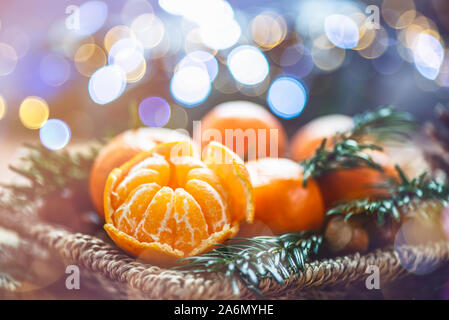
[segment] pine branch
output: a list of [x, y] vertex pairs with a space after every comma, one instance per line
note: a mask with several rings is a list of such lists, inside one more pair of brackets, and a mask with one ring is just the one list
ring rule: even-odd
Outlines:
[[321, 146], [317, 150], [314, 156], [310, 159], [302, 162], [301, 164], [304, 170], [303, 177], [304, 185], [306, 185], [309, 178], [314, 177], [319, 177], [328, 172], [339, 169], [346, 169], [364, 167], [372, 168], [379, 171], [383, 171], [382, 167], [372, 160], [370, 156], [364, 151], [369, 150], [382, 150], [382, 147], [372, 144], [364, 144], [351, 139], [345, 139], [342, 141], [335, 144], [331, 150], [326, 149], [326, 145], [327, 139], [323, 139]]
[[278, 236], [263, 236], [251, 238], [243, 238], [231, 239], [225, 244], [218, 244], [216, 249], [201, 255], [181, 259], [181, 262], [187, 262], [188, 264], [174, 268], [185, 272], [204, 273], [223, 272], [232, 282], [233, 289], [236, 296], [240, 294], [237, 282], [238, 279], [242, 280], [247, 286], [250, 289], [260, 296], [259, 285], [262, 279], [267, 278], [271, 278], [282, 285], [292, 274], [304, 269], [305, 263], [313, 256], [317, 254], [322, 242], [322, 236], [311, 232], [298, 232], [294, 233], [289, 233]]
[[423, 210], [419, 210], [419, 205], [426, 201], [435, 206], [446, 207], [449, 203], [449, 185], [440, 183], [433, 179], [428, 178], [427, 174], [425, 173], [413, 179], [408, 178], [399, 166], [396, 166], [399, 176], [399, 180], [390, 179], [386, 184], [378, 187], [388, 190], [388, 194], [384, 198], [370, 199], [367, 198], [340, 204], [328, 211], [326, 215], [344, 215], [345, 219], [349, 219], [353, 216], [358, 215], [371, 216], [375, 218], [379, 226], [383, 226], [388, 216], [397, 221], [400, 221], [403, 213], [413, 210], [425, 217], [429, 215]]
[[56, 151], [49, 150], [40, 145], [26, 144], [24, 146], [27, 150], [27, 155], [21, 158], [21, 163], [17, 166], [9, 166], [9, 168], [28, 182], [21, 184], [0, 184], [4, 191], [2, 195], [4, 199], [0, 200], [0, 206], [12, 209], [25, 206], [29, 203], [33, 202], [38, 199], [43, 198], [55, 191], [76, 186], [87, 186], [87, 182], [91, 166], [99, 149], [97, 145], [92, 145], [87, 151], [70, 153], [66, 150]]
[[21, 282], [20, 282], [16, 280], [9, 274], [5, 272], [0, 272], [0, 290], [4, 289], [4, 290], [12, 292], [17, 290], [18, 289], [22, 286]]
[[381, 171], [381, 166], [374, 162], [367, 151], [374, 150], [384, 150], [381, 146], [371, 143], [366, 143], [366, 141], [372, 141], [379, 142], [391, 139], [397, 140], [406, 137], [410, 131], [417, 127], [412, 115], [406, 112], [398, 111], [390, 106], [386, 106], [373, 111], [366, 112], [362, 114], [354, 116], [354, 125], [352, 129], [346, 132], [339, 133], [332, 137], [330, 143], [331, 147], [326, 146], [328, 139], [324, 139], [312, 158], [302, 162], [301, 164], [304, 170], [304, 186], [310, 177], [319, 177], [328, 172], [333, 170], [366, 167]]
[[353, 117], [354, 125], [353, 129], [351, 131], [344, 134], [345, 138], [359, 141], [368, 136], [378, 142], [382, 141], [406, 138], [410, 132], [415, 130], [418, 126], [413, 116], [407, 112], [396, 110], [393, 106], [389, 105], [387, 106], [383, 106], [373, 111], [368, 111]]

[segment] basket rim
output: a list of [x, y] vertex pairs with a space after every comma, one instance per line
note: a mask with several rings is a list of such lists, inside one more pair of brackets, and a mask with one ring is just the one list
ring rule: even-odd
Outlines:
[[[120, 287], [138, 292], [141, 297], [153, 299], [253, 299], [256, 295], [239, 281], [240, 296], [236, 297], [233, 292], [231, 282], [221, 274], [193, 274], [163, 268], [139, 261], [127, 255], [119, 249], [95, 236], [71, 232], [61, 227], [33, 220], [25, 221], [11, 214], [6, 215], [0, 212], [0, 224], [16, 231], [21, 235], [34, 240], [57, 254], [65, 263], [78, 265], [111, 281]], [[423, 266], [436, 266], [449, 261], [449, 241], [443, 241], [414, 246], [390, 247], [376, 250], [362, 255], [358, 253], [352, 255], [316, 260], [306, 263], [304, 270], [293, 275], [282, 285], [269, 278], [263, 279], [260, 285], [260, 291], [267, 298], [283, 296], [302, 290], [325, 290], [331, 287], [347, 287], [363, 284], [368, 276], [366, 270], [369, 265], [378, 265], [381, 281], [393, 281], [404, 277], [411, 272], [417, 271]]]

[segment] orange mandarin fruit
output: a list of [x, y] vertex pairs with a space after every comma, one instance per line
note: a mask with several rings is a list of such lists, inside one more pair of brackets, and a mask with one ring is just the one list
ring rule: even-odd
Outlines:
[[397, 178], [397, 173], [389, 156], [384, 151], [371, 150], [364, 152], [369, 155], [371, 159], [382, 167], [383, 172], [368, 167], [359, 168], [334, 170], [326, 173], [317, 179], [319, 185], [322, 193], [326, 208], [329, 208], [336, 203], [341, 202], [345, 202], [357, 199], [365, 198], [369, 198], [384, 194], [388, 191], [378, 187], [385, 183], [388, 178]]
[[[385, 183], [387, 178], [397, 177], [393, 162], [388, 154], [382, 151], [377, 151], [367, 150], [366, 153], [385, 170], [383, 172], [370, 168], [364, 168], [344, 169], [331, 171], [316, 179], [320, 187], [326, 209], [338, 202], [343, 202], [366, 197], [372, 197], [386, 192], [376, 186]], [[332, 138], [338, 133], [342, 133], [349, 130], [353, 127], [353, 121], [351, 117], [339, 114], [334, 114], [317, 118], [313, 120], [300, 129], [295, 135], [292, 141], [290, 148], [291, 157], [297, 161], [303, 161], [312, 158], [324, 139], [327, 138], [326, 147], [332, 148]], [[365, 142], [370, 142], [368, 137]]]
[[251, 160], [266, 157], [277, 157], [282, 155], [286, 146], [287, 140], [286, 134], [282, 125], [268, 110], [257, 104], [247, 101], [233, 101], [219, 104], [202, 118], [201, 131], [203, 147], [210, 141], [216, 141], [224, 144], [243, 158]]
[[103, 202], [103, 194], [107, 178], [112, 169], [117, 168], [141, 152], [149, 150], [155, 147], [158, 143], [181, 140], [189, 140], [190, 138], [186, 135], [182, 134], [177, 131], [163, 128], [138, 128], [140, 129], [129, 130], [122, 133], [113, 139], [105, 146], [100, 151], [91, 169], [89, 181], [89, 188], [91, 199], [97, 211], [101, 217], [104, 217]]
[[307, 186], [303, 186], [303, 175], [302, 168], [295, 162], [288, 159], [282, 159], [266, 158], [253, 161], [248, 161], [247, 166], [254, 190], [255, 204], [255, 220], [260, 221], [266, 226], [270, 228], [273, 233], [278, 234], [292, 231], [317, 230], [321, 228], [323, 223], [325, 214], [322, 197], [318, 185], [314, 179], [309, 179]]
[[290, 152], [291, 158], [297, 161], [301, 161], [306, 160], [312, 157], [320, 146], [324, 138], [328, 138], [327, 145], [330, 146], [330, 139], [337, 133], [346, 131], [352, 128], [353, 124], [353, 121], [351, 117], [339, 114], [333, 114], [320, 117], [314, 119], [297, 131], [292, 140], [290, 147]]
[[194, 145], [188, 141], [159, 144], [149, 151], [141, 153], [110, 173], [104, 190], [105, 229], [113, 241], [126, 252], [141, 259], [161, 265], [174, 265], [178, 259], [203, 253], [213, 248], [216, 243], [221, 243], [238, 232], [240, 221], [252, 222], [254, 214], [254, 203], [252, 187], [244, 162], [233, 152], [219, 143], [211, 142], [204, 150], [202, 159], [198, 154]]

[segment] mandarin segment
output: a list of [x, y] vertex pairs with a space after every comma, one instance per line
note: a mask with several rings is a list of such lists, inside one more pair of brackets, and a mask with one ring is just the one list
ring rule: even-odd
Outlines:
[[141, 169], [143, 170], [133, 172], [133, 173], [128, 175], [118, 186], [114, 195], [114, 206], [117, 207], [121, 205], [131, 192], [141, 185], [147, 183], [156, 183], [161, 185], [160, 176], [158, 172], [154, 170], [150, 169]]
[[194, 179], [206, 182], [207, 183], [215, 189], [221, 196], [224, 200], [226, 203], [227, 199], [227, 195], [223, 188], [223, 187], [220, 180], [215, 172], [210, 169], [206, 167], [207, 168], [195, 168], [191, 170], [188, 172], [186, 180], [189, 181]]
[[[199, 253], [212, 249], [217, 242], [222, 242], [236, 234], [240, 220], [252, 217], [254, 207], [249, 176], [241, 159], [231, 151], [220, 144], [212, 146], [213, 152], [222, 152], [229, 162], [223, 163], [209, 156], [207, 161], [202, 161], [191, 144], [184, 142], [159, 144], [153, 150], [139, 154], [119, 168], [112, 171], [106, 184], [104, 202], [106, 223], [105, 228], [116, 244], [131, 254], [151, 261], [164, 262]], [[228, 204], [229, 199], [233, 199], [231, 205]]]
[[187, 253], [191, 251], [209, 236], [207, 224], [204, 216], [199, 205], [191, 195], [187, 193], [184, 189], [179, 188], [175, 190], [174, 206], [176, 225], [176, 239], [174, 243], [175, 248]]
[[175, 226], [176, 223], [174, 217], [173, 203], [174, 193], [172, 189], [168, 187], [162, 187], [155, 195], [145, 212], [143, 218], [137, 228], [134, 236], [140, 241], [145, 242], [157, 242], [173, 246]]
[[206, 166], [200, 159], [193, 157], [174, 157], [170, 159], [170, 160], [173, 165], [174, 173], [172, 183], [175, 186], [184, 186], [187, 181], [187, 177], [189, 173], [192, 169], [201, 168], [206, 168]]
[[195, 198], [201, 208], [207, 223], [209, 232], [214, 233], [223, 229], [223, 228], [230, 220], [226, 205], [219, 193], [210, 185], [206, 182], [196, 179], [189, 180], [185, 186], [185, 190]]
[[104, 147], [100, 151], [96, 158], [91, 170], [89, 180], [89, 192], [93, 203], [99, 215], [104, 218], [103, 195], [107, 179], [112, 170], [119, 167], [137, 155], [142, 152], [151, 150], [157, 145], [161, 143], [166, 143], [172, 141], [181, 141], [185, 140], [189, 141], [190, 137], [177, 131], [164, 128], [140, 128], [138, 129], [128, 130], [114, 138]]
[[204, 150], [204, 161], [206, 165], [216, 173], [222, 182], [223, 186], [229, 197], [228, 199], [231, 208], [233, 221], [234, 220], [240, 221], [246, 218], [248, 222], [252, 222], [254, 215], [254, 202], [252, 185], [249, 178], [249, 174], [242, 159], [240, 158], [228, 148], [216, 142], [211, 142]]
[[120, 205], [113, 215], [113, 219], [115, 224], [119, 229], [128, 234], [132, 235], [138, 224], [142, 219], [143, 213], [152, 200], [154, 195], [160, 190], [160, 186], [155, 183], [151, 183], [147, 184], [143, 184], [134, 189], [124, 202], [124, 203]]

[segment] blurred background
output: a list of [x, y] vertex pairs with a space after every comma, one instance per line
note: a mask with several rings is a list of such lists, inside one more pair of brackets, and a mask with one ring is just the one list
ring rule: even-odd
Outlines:
[[117, 0], [112, 1], [50, 0], [30, 1], [0, 1], [0, 144], [4, 150], [9, 145], [37, 139], [48, 148], [54, 150], [103, 135], [109, 131], [119, 132], [129, 127], [132, 112], [147, 126], [191, 129], [193, 120], [197, 120], [214, 106], [221, 102], [240, 99], [254, 101], [267, 107], [283, 122], [289, 134], [314, 117], [328, 113], [350, 114], [383, 104], [391, 104], [414, 113], [422, 120], [432, 117], [432, 109], [439, 103], [445, 104], [449, 98], [449, 60], [445, 40], [449, 26], [449, 2], [444, 0], [294, 0], [259, 1], [213, 0]]

